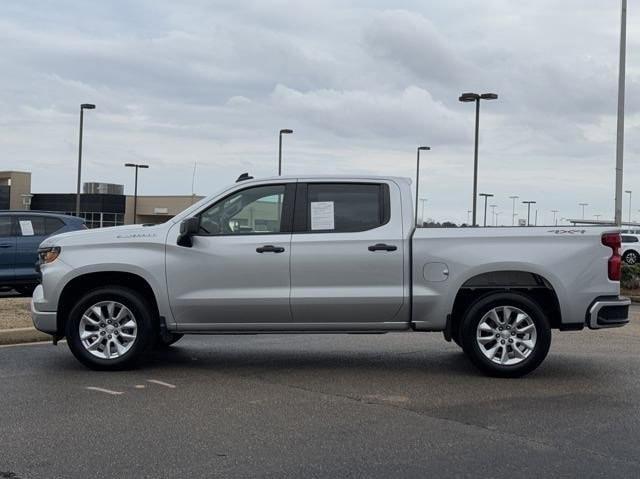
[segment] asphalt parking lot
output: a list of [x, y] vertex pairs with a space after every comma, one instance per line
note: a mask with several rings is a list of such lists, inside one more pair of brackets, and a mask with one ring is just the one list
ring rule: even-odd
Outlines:
[[97, 373], [86, 370], [72, 357], [65, 344], [0, 347], [0, 477], [24, 478], [91, 477], [529, 477], [537, 476], [640, 477], [640, 317], [630, 325], [617, 331], [556, 333], [549, 357], [540, 369], [522, 380], [501, 380], [479, 376], [455, 345], [443, 341], [440, 334], [211, 336], [184, 338], [169, 351], [154, 354], [141, 369], [119, 373]]

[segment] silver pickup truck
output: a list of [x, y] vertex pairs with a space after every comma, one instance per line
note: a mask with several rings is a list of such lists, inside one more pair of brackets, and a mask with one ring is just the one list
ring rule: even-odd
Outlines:
[[628, 322], [629, 299], [620, 297], [620, 233], [613, 227], [565, 228], [561, 227], [513, 228], [414, 228], [412, 181], [405, 178], [327, 177], [285, 177], [240, 181], [216, 195], [204, 199], [162, 225], [135, 225], [67, 233], [43, 241], [40, 250], [41, 283], [34, 292], [31, 306], [34, 326], [58, 339], [65, 336], [72, 353], [90, 369], [119, 369], [132, 366], [147, 348], [170, 345], [185, 334], [443, 332], [445, 339], [455, 341], [478, 368], [489, 375], [511, 377], [523, 375], [538, 367], [549, 351], [552, 330], [596, 329], [622, 326]]

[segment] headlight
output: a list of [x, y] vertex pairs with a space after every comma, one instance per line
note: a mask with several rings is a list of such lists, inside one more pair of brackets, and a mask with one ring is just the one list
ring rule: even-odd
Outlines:
[[61, 249], [60, 247], [47, 247], [45, 248], [40, 248], [38, 251], [39, 259], [41, 264], [48, 264], [54, 262], [58, 257], [60, 253]]

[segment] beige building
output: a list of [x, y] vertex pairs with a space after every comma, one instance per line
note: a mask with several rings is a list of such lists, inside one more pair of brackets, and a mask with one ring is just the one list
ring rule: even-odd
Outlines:
[[[151, 223], [156, 224], [164, 222], [203, 198], [203, 196], [187, 195], [181, 196], [137, 196], [136, 218], [135, 223]], [[127, 196], [126, 199], [124, 221], [125, 224], [134, 224], [134, 196]]]
[[9, 171], [0, 171], [0, 209], [28, 209], [31, 197], [31, 172]]

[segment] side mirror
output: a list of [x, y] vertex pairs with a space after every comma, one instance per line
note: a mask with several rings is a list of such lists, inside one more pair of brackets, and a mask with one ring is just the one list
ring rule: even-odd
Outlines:
[[180, 225], [180, 233], [177, 239], [177, 245], [185, 247], [192, 247], [192, 236], [197, 234], [199, 232], [200, 224], [200, 217], [191, 217], [182, 221]]

